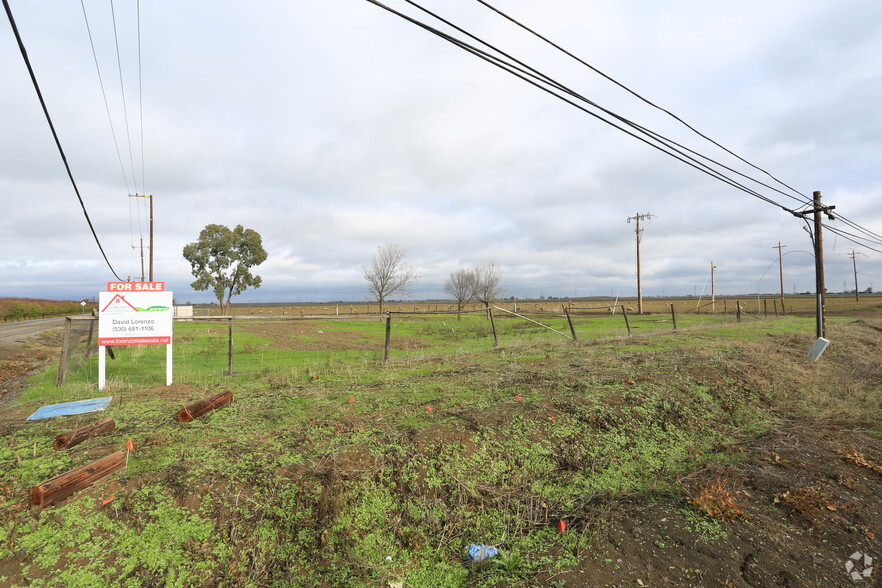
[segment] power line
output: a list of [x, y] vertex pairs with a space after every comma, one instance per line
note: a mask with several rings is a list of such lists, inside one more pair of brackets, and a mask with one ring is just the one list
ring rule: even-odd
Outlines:
[[130, 191], [128, 179], [124, 166], [115, 131], [105, 88], [100, 70], [99, 64], [91, 30], [83, 0], [80, 0], [86, 27], [99, 81], [100, 86], [111, 131], [116, 152], [127, 191]]
[[[676, 143], [644, 128], [613, 112], [601, 107], [544, 74], [534, 75], [496, 56], [492, 55], [435, 28], [419, 20], [387, 6], [377, 0], [367, 1], [439, 37], [525, 81], [611, 126], [704, 173], [796, 216], [797, 212], [746, 186], [675, 148]], [[647, 135], [650, 139], [642, 137], [595, 113], [557, 93], [543, 84], [548, 85], [571, 96], [576, 99], [585, 102], [640, 132]], [[490, 44], [477, 39], [483, 44], [502, 54]], [[410, 4], [417, 6], [413, 1], [407, 0]], [[699, 156], [710, 161], [714, 161], [710, 158]], [[757, 180], [750, 178], [753, 182], [762, 183]], [[425, 12], [432, 14], [425, 9], [421, 8]], [[722, 167], [718, 162], [713, 162]], [[443, 22], [447, 22], [437, 16]]]
[[59, 152], [72, 185], [94, 239], [108, 267], [117, 280], [122, 281], [111, 265], [97, 235], [75, 181], [63, 149], [50, 116], [25, 47], [22, 40], [7, 0], [2, 0], [7, 16], [35, 90]]
[[145, 181], [144, 148], [144, 135], [143, 112], [143, 94], [142, 71], [142, 55], [141, 51], [142, 47], [141, 38], [141, 23], [140, 0], [137, 0], [136, 4], [137, 16], [137, 32], [138, 54], [138, 72], [139, 94], [140, 135], [142, 189], [146, 195], [147, 191]]
[[777, 178], [767, 171], [742, 157], [699, 131], [684, 120], [665, 108], [659, 106], [615, 79], [593, 66], [532, 29], [483, 0], [476, 1], [560, 51], [626, 91], [645, 103], [661, 111], [676, 120], [699, 136], [753, 168], [767, 175], [772, 179], [801, 197], [805, 201], [809, 202], [810, 198]]
[[[699, 153], [671, 139], [638, 124], [608, 109], [581, 95], [495, 46], [472, 34], [457, 25], [411, 0], [404, 1], [448, 26], [476, 41], [521, 67], [516, 68], [509, 63], [481, 51], [485, 55], [506, 64], [502, 69], [512, 68], [544, 84], [548, 85], [596, 108], [602, 112], [610, 116], [685, 157], [696, 164], [712, 171], [711, 167], [687, 155], [684, 151], [713, 164], [727, 171], [742, 177], [794, 200], [803, 205], [811, 204], [806, 198], [799, 199], [781, 190], [736, 170], [714, 159]], [[767, 199], [755, 192], [747, 192], [777, 206], [781, 205]]]
[[134, 186], [137, 193], [137, 185], [135, 167], [133, 157], [133, 152], [131, 142], [131, 135], [129, 125], [127, 106], [126, 102], [119, 47], [116, 19], [113, 0], [110, 0], [110, 4], [113, 27], [119, 77], [121, 92], [124, 118], [128, 145], [130, 162], [131, 166]]

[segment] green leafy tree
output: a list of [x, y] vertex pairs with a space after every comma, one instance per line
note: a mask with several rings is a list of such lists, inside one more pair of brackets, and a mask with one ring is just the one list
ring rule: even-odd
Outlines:
[[251, 273], [251, 269], [266, 260], [267, 254], [263, 247], [260, 234], [251, 229], [245, 229], [242, 225], [238, 225], [232, 230], [223, 225], [209, 224], [200, 233], [198, 241], [186, 245], [183, 250], [183, 255], [192, 267], [192, 272], [196, 279], [190, 286], [197, 291], [212, 290], [217, 298], [223, 313], [227, 314], [232, 295], [238, 295], [249, 287], [259, 288], [262, 281], [261, 277]]

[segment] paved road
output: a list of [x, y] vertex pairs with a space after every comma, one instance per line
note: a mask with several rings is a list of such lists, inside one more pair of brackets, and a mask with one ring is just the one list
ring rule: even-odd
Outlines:
[[0, 345], [8, 345], [24, 339], [33, 337], [44, 331], [64, 326], [64, 318], [58, 318], [42, 319], [10, 323], [0, 323]]

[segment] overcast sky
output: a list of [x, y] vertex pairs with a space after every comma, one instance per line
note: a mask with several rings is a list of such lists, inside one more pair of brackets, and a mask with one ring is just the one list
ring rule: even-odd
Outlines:
[[[290, 1], [153, 0], [141, 3], [141, 86], [139, 82], [135, 1], [115, 2], [119, 64], [108, 1], [84, 0], [106, 96], [105, 103], [80, 2], [72, 0], [9, 1], [76, 182], [113, 269], [123, 278], [141, 279], [139, 239], [147, 240], [146, 200], [128, 194], [153, 194], [155, 210], [155, 279], [165, 281], [178, 301], [211, 301], [211, 293], [191, 290], [192, 275], [181, 251], [206, 224], [242, 225], [260, 232], [269, 257], [257, 270], [264, 285], [233, 299], [238, 302], [365, 300], [368, 292], [360, 272], [380, 244], [399, 243], [420, 275], [413, 298], [440, 297], [450, 272], [492, 260], [503, 268], [506, 295], [520, 298], [546, 296], [636, 295], [635, 214], [647, 214], [641, 245], [643, 296], [710, 294], [710, 265], [715, 263], [717, 295], [779, 290], [776, 244], [783, 243], [786, 292], [814, 290], [813, 257], [803, 222], [779, 208], [711, 178], [364, 0]], [[729, 2], [633, 0], [489, 0], [499, 8], [806, 195], [820, 189], [825, 203], [869, 230], [882, 234], [882, 59], [882, 2], [794, 0]], [[0, 23], [0, 296], [76, 299], [95, 296], [113, 276], [99, 253], [59, 155], [8, 23]], [[472, 0], [430, 0], [424, 5], [601, 105], [747, 174], [762, 175], [705, 142], [676, 122]], [[859, 286], [882, 288], [882, 255], [825, 231], [828, 290], [855, 287], [850, 252], [856, 248]], [[798, 201], [762, 187], [761, 193], [788, 207], [800, 208]], [[391, 0], [388, 5], [429, 20], [404, 1]]]

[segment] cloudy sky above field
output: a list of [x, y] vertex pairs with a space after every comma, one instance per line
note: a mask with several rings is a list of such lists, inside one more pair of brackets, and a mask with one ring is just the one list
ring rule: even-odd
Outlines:
[[[114, 2], [120, 57], [117, 61], [109, 2], [84, 1], [106, 96], [105, 103], [80, 2], [45, 0], [9, 2], [73, 174], [110, 263], [122, 278], [140, 279], [140, 237], [147, 239], [146, 201], [127, 194], [155, 195], [155, 277], [168, 283], [179, 301], [211, 301], [210, 293], [190, 290], [192, 275], [180, 251], [207, 224], [243, 225], [261, 233], [270, 258], [256, 270], [264, 282], [235, 301], [366, 300], [361, 268], [381, 244], [400, 243], [420, 276], [413, 298], [442, 297], [444, 280], [453, 270], [493, 260], [503, 268], [506, 294], [520, 298], [545, 296], [636, 295], [634, 226], [627, 218], [648, 213], [641, 245], [644, 296], [710, 293], [710, 263], [716, 264], [716, 294], [778, 291], [777, 243], [783, 243], [786, 292], [814, 290], [812, 246], [800, 220], [779, 208], [707, 176], [364, 0], [256, 2], [154, 0], [141, 3], [141, 87], [138, 70], [135, 2]], [[816, 190], [847, 219], [882, 234], [882, 27], [882, 3], [800, 1], [711, 3], [702, 0], [656, 1], [492, 0], [496, 6], [806, 195]], [[102, 259], [63, 166], [8, 23], [0, 23], [0, 196], [0, 295], [79, 299], [96, 295], [113, 276]], [[472, 0], [427, 0], [424, 5], [606, 108], [778, 188], [774, 181], [702, 140], [676, 122]], [[824, 231], [828, 289], [854, 288], [851, 251], [856, 249], [859, 286], [882, 288], [882, 255]], [[749, 184], [788, 209], [803, 207], [797, 198]], [[389, 0], [389, 6], [437, 24], [405, 1]], [[838, 219], [830, 225], [855, 232]]]

